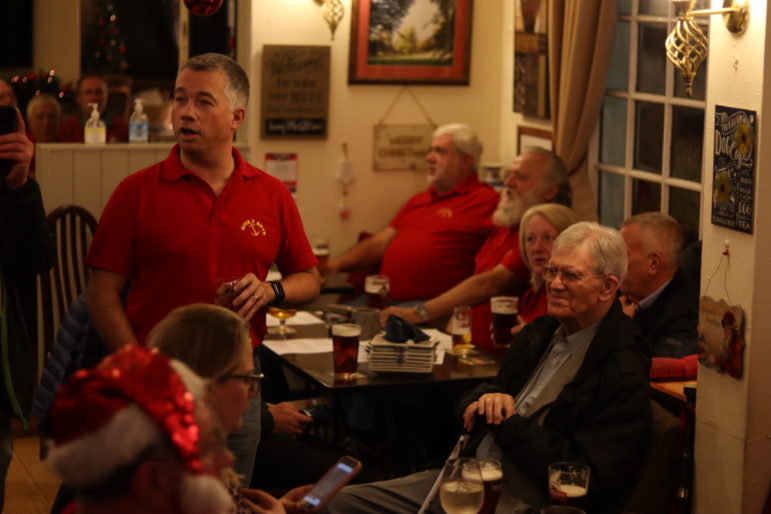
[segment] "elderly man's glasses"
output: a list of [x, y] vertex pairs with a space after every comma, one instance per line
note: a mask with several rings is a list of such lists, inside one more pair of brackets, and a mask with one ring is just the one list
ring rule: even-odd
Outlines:
[[606, 275], [602, 274], [597, 274], [585, 276], [581, 273], [556, 267], [551, 265], [547, 265], [542, 268], [542, 275], [545, 281], [551, 282], [560, 276], [562, 282], [570, 285], [578, 283], [591, 278], [602, 277]]
[[221, 376], [220, 380], [224, 382], [231, 379], [240, 380], [247, 386], [250, 393], [258, 394], [260, 390], [262, 382], [264, 378], [264, 374], [260, 373], [260, 374], [253, 373], [251, 374], [230, 374]]

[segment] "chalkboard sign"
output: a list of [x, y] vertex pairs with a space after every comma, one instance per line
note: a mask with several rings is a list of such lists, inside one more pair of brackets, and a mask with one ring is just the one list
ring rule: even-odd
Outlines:
[[754, 192], [755, 172], [756, 112], [716, 105], [715, 114], [713, 169], [712, 213], [711, 220], [713, 224], [749, 234], [753, 233]]

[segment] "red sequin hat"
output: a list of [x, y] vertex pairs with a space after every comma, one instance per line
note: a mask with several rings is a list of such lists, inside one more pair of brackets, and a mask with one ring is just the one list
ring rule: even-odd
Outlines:
[[201, 397], [204, 382], [183, 364], [138, 345], [130, 345], [107, 357], [94, 369], [77, 371], [59, 390], [47, 417], [54, 445], [45, 461], [60, 475], [64, 484], [86, 487], [97, 484], [118, 467], [133, 462], [142, 450], [167, 440], [193, 473], [201, 473], [201, 458], [199, 442], [199, 430], [195, 416], [195, 397]]

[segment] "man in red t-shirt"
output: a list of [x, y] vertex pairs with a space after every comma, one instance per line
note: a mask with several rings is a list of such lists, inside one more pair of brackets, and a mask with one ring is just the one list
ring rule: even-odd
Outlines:
[[[177, 76], [173, 100], [172, 120], [177, 143], [166, 160], [128, 176], [117, 186], [104, 210], [87, 259], [91, 272], [87, 301], [94, 326], [109, 349], [142, 342], [154, 325], [174, 308], [196, 302], [213, 302], [225, 283], [233, 284], [229, 304], [252, 325], [256, 345], [265, 331], [265, 308], [269, 305], [288, 307], [305, 304], [319, 296], [319, 282], [316, 264], [296, 206], [287, 188], [278, 180], [246, 163], [232, 143], [234, 133], [244, 120], [250, 82], [243, 69], [230, 58], [217, 54], [203, 54], [188, 60]], [[231, 436], [231, 449], [236, 456], [235, 470], [249, 481], [259, 436], [260, 404], [254, 397], [244, 418], [244, 429]], [[279, 281], [265, 281], [270, 264], [276, 263], [283, 278]], [[128, 281], [130, 288], [124, 309], [119, 293]]]
[[63, 120], [59, 127], [58, 142], [84, 142], [84, 129], [86, 121], [90, 118], [92, 110], [89, 104], [96, 103], [102, 119], [106, 127], [106, 142], [111, 143], [128, 141], [128, 122], [123, 117], [109, 114], [105, 110], [107, 104], [108, 94], [107, 84], [99, 75], [84, 75], [76, 83], [76, 100], [80, 108], [78, 112]]
[[490, 297], [506, 293], [520, 295], [527, 289], [530, 272], [522, 260], [519, 244], [519, 220], [527, 209], [538, 204], [550, 202], [560, 203], [569, 207], [572, 203], [572, 191], [564, 163], [555, 153], [538, 148], [529, 148], [513, 162], [493, 218], [495, 228], [476, 255], [474, 274], [445, 293], [428, 301], [409, 308], [391, 307], [380, 312], [383, 323], [389, 314], [394, 314], [414, 323], [421, 323], [450, 314], [457, 305], [475, 305], [472, 314], [472, 341], [474, 345], [500, 353], [502, 349], [493, 347], [490, 338], [490, 328], [491, 318], [489, 302]]
[[330, 259], [326, 270], [330, 272], [348, 271], [380, 264], [380, 273], [389, 277], [390, 283], [389, 300], [396, 302], [420, 300], [439, 295], [471, 274], [474, 268], [474, 257], [493, 227], [490, 218], [496, 204], [497, 194], [490, 186], [479, 181], [476, 172], [482, 150], [482, 146], [472, 128], [463, 124], [452, 124], [438, 127], [434, 133], [431, 147], [427, 156], [429, 189], [410, 198], [387, 227], [337, 257]]

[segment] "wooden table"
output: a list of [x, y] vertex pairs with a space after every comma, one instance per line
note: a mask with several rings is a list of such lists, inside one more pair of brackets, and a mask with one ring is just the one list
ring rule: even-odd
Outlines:
[[651, 381], [650, 386], [651, 398], [674, 414], [678, 416], [687, 403], [687, 399], [684, 391], [686, 387], [696, 387], [698, 383], [694, 380], [686, 381]]
[[[326, 391], [388, 389], [441, 386], [451, 383], [456, 385], [467, 384], [469, 389], [478, 383], [495, 376], [500, 366], [500, 358], [494, 355], [479, 351], [491, 364], [472, 364], [446, 352], [442, 364], [435, 364], [431, 373], [420, 374], [416, 373], [386, 373], [369, 371], [369, 363], [359, 363], [358, 372], [355, 378], [348, 380], [340, 379], [334, 375], [332, 352], [318, 353], [300, 353], [280, 355], [265, 346], [264, 351], [268, 352], [283, 365], [296, 373], [315, 387], [319, 387]], [[328, 337], [328, 328], [323, 324], [292, 327], [298, 330], [294, 338], [303, 338]]]
[[[331, 407], [326, 429], [327, 441], [339, 447], [341, 452], [349, 453], [348, 441], [354, 441], [354, 447], [368, 448], [361, 456], [369, 455], [384, 477], [396, 477], [415, 471], [430, 463], [444, 459], [458, 436], [459, 420], [455, 418], [454, 405], [460, 395], [497, 374], [501, 361], [497, 356], [489, 355], [489, 364], [469, 364], [446, 352], [442, 364], [435, 364], [429, 374], [371, 372], [367, 363], [359, 363], [357, 376], [350, 380], [343, 380], [334, 376], [332, 352], [283, 354], [279, 355], [263, 344], [260, 355], [278, 363], [307, 384], [303, 396], [291, 391], [293, 397], [324, 396]], [[322, 324], [292, 327], [298, 330], [295, 338], [328, 337], [328, 327]], [[374, 423], [369, 426], [361, 423], [362, 406]], [[360, 421], [351, 423], [352, 418]]]

